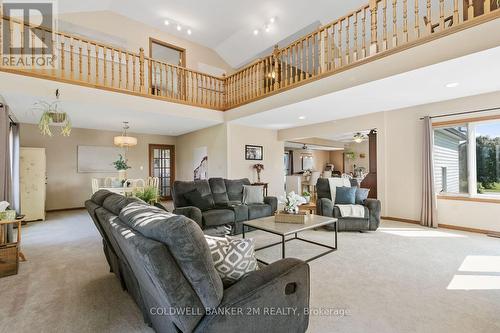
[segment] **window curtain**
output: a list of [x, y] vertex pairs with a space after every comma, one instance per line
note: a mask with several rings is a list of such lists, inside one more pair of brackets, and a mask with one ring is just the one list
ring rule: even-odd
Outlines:
[[423, 118], [424, 126], [423, 132], [422, 169], [423, 170], [422, 177], [422, 199], [421, 220], [421, 224], [425, 226], [436, 228], [438, 227], [437, 218], [437, 210], [435, 189], [434, 185], [433, 158], [433, 132], [431, 118], [428, 116]]

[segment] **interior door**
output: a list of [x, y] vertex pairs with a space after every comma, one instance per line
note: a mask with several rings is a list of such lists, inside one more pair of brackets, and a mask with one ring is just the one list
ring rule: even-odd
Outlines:
[[149, 151], [150, 176], [159, 178], [159, 190], [161, 198], [169, 200], [173, 198], [171, 193], [173, 184], [175, 178], [175, 146], [171, 145], [167, 145], [149, 144]]
[[21, 214], [26, 215], [25, 219], [28, 221], [41, 220], [45, 220], [46, 177], [46, 161], [45, 148], [34, 148], [20, 147], [20, 196]]

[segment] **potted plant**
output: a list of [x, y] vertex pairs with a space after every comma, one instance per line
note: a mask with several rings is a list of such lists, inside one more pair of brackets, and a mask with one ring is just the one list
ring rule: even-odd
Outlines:
[[60, 126], [61, 128], [60, 134], [63, 136], [69, 136], [71, 132], [71, 122], [69, 117], [66, 112], [59, 111], [59, 90], [56, 90], [56, 101], [49, 103], [45, 101], [39, 101], [34, 104], [33, 108], [42, 112], [39, 123], [39, 130], [42, 135], [53, 136], [50, 126]]
[[311, 196], [310, 192], [306, 191], [303, 191], [302, 196], [305, 199], [306, 203], [310, 203], [311, 197]]
[[298, 206], [302, 204], [306, 203], [305, 199], [293, 191], [289, 193], [284, 197], [280, 197], [280, 203], [284, 204], [284, 211], [287, 213], [292, 214], [296, 214], [300, 211], [299, 210]]
[[122, 181], [126, 179], [127, 177], [127, 175], [126, 170], [131, 168], [131, 167], [127, 165], [127, 160], [123, 158], [123, 157], [120, 153], [119, 155], [119, 159], [114, 162], [113, 163], [113, 164], [118, 172], [119, 176], [119, 179]]
[[156, 188], [151, 186], [147, 186], [142, 190], [138, 191], [134, 193], [134, 196], [140, 199], [149, 204], [153, 204], [155, 203], [157, 199], [157, 195]]
[[261, 181], [260, 174], [263, 169], [264, 171], [264, 165], [262, 164], [256, 164], [252, 167], [257, 171], [257, 182], [260, 183]]

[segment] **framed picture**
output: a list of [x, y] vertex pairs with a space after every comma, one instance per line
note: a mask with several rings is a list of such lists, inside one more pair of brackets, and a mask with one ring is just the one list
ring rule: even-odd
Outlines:
[[245, 145], [245, 159], [248, 160], [263, 160], [263, 146], [249, 145]]

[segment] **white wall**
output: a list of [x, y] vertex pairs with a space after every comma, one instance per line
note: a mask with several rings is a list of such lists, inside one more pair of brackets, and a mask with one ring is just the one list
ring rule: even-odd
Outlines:
[[[369, 169], [369, 146], [368, 139], [360, 143], [353, 142], [345, 146], [345, 152], [350, 151], [355, 153], [355, 159], [346, 159], [345, 164], [345, 172], [354, 172], [354, 164], [357, 167], [364, 167], [368, 173]], [[364, 154], [364, 158], [361, 158], [360, 154]]]
[[[377, 143], [378, 194], [382, 204], [382, 215], [420, 221], [421, 199], [422, 169], [421, 163], [423, 134], [423, 122], [418, 118], [428, 115], [432, 116], [481, 109], [496, 107], [500, 106], [500, 92], [496, 92], [453, 100], [391, 111], [376, 113], [364, 116], [338, 120], [332, 122], [283, 130], [279, 130], [279, 140], [292, 140], [298, 137], [314, 136], [327, 138], [336, 134], [340, 134], [364, 129], [377, 128], [378, 132]], [[438, 202], [438, 217], [440, 223], [491, 230], [500, 231], [500, 204], [461, 201], [451, 202], [441, 199]], [[458, 117], [446, 117], [439, 120], [452, 120]], [[499, 111], [487, 113], [500, 115]], [[468, 117], [479, 116], [474, 114]]]

